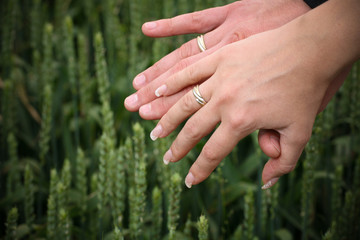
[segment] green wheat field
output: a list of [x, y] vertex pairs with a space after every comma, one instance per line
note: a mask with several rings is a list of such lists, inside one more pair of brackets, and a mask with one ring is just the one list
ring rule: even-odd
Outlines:
[[162, 157], [175, 135], [153, 143], [148, 135], [157, 122], [142, 120], [137, 114], [126, 111], [123, 105], [124, 98], [133, 92], [132, 79], [139, 73], [195, 35], [152, 40], [141, 33], [141, 25], [147, 21], [225, 4], [231, 1], [210, 0], [0, 0], [0, 6], [0, 239], [82, 239], [149, 239], [153, 240], [222, 239], [263, 239], [280, 240], [303, 239], [328, 239], [341, 240], [360, 239], [360, 63], [355, 64], [345, 83], [324, 111], [317, 117], [312, 136], [295, 170], [284, 177], [271, 190], [261, 191], [261, 177], [262, 167], [267, 159], [258, 147], [256, 132], [244, 139], [206, 181], [190, 189], [185, 188], [184, 179], [191, 164], [199, 153], [206, 138], [182, 161], [165, 166]]

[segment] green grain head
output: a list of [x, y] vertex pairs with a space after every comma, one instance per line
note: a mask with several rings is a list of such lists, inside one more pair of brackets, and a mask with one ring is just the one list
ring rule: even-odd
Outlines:
[[25, 209], [25, 220], [27, 225], [31, 230], [33, 225], [35, 218], [35, 213], [34, 209], [35, 205], [34, 206], [35, 200], [35, 194], [34, 177], [33, 172], [29, 164], [27, 164], [25, 168], [24, 184], [25, 186], [25, 203], [24, 201]]
[[162, 224], [163, 220], [162, 213], [163, 215], [162, 202], [162, 194], [161, 190], [157, 187], [155, 187], [152, 192], [152, 211], [153, 231], [153, 236], [152, 234], [153, 239], [160, 239], [161, 233]]
[[13, 240], [17, 239], [16, 233], [17, 225], [17, 221], [19, 216], [18, 211], [19, 210], [15, 207], [10, 210], [7, 217], [7, 221], [5, 225], [6, 225], [6, 240]]
[[170, 193], [168, 199], [169, 199], [168, 208], [168, 223], [169, 235], [169, 239], [175, 239], [175, 232], [178, 224], [180, 209], [180, 204], [182, 185], [182, 181], [180, 176], [178, 173], [174, 173], [170, 180]]
[[244, 198], [244, 234], [247, 240], [248, 239], [253, 239], [254, 237], [255, 216], [255, 200], [253, 191], [249, 190], [246, 194]]
[[199, 240], [208, 240], [208, 222], [207, 218], [203, 215], [201, 215], [197, 223], [198, 235]]

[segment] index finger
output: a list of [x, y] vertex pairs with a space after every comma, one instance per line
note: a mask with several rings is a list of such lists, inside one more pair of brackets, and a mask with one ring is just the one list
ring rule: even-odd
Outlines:
[[180, 15], [172, 18], [159, 20], [145, 23], [142, 27], [142, 30], [145, 35], [152, 37], [165, 37], [185, 34], [196, 33], [205, 33], [214, 29], [224, 22], [226, 18], [227, 12], [227, 6], [223, 6], [221, 7], [217, 7], [191, 13]]

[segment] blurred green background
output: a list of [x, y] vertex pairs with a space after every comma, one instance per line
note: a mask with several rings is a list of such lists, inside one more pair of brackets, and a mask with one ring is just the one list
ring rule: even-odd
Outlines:
[[141, 120], [137, 113], [129, 113], [123, 106], [124, 98], [133, 92], [131, 81], [136, 75], [194, 36], [183, 36], [152, 40], [141, 33], [141, 25], [147, 21], [226, 4], [232, 1], [210, 0], [89, 0], [85, 1], [67, 0], [1, 0], [0, 5], [1, 32], [0, 85], [0, 239], [282, 239], [360, 239], [360, 119], [360, 64], [355, 64], [345, 83], [323, 113], [318, 116], [311, 139], [294, 172], [284, 176], [271, 190], [261, 191], [261, 170], [267, 159], [258, 148], [256, 133], [244, 139], [206, 181], [190, 189], [185, 188], [184, 179], [190, 166], [200, 151], [205, 139], [181, 162], [164, 166], [162, 158], [174, 136], [152, 142], [148, 136], [156, 122]]

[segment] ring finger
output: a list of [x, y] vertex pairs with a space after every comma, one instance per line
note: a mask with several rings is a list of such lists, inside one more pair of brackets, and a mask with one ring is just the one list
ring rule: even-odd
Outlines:
[[[138, 90], [161, 75], [166, 72], [174, 66], [179, 62], [192, 56], [199, 54], [207, 55], [209, 51], [202, 52], [199, 46], [197, 38], [195, 38], [185, 43], [179, 48], [175, 50], [161, 59], [155, 64], [136, 76], [133, 82], [133, 87]], [[221, 35], [216, 29], [212, 31], [204, 34], [204, 41], [207, 51], [218, 45], [221, 41]]]
[[[162, 117], [157, 125], [151, 133], [150, 137], [154, 140], [159, 137], [165, 137], [169, 135], [173, 130], [175, 130], [178, 125], [201, 108], [202, 106], [197, 102], [192, 90], [190, 91], [182, 97], [174, 106], [170, 108], [168, 112]], [[211, 100], [210, 99], [211, 93], [209, 90], [209, 82], [212, 81], [207, 81], [199, 87], [199, 92], [205, 94], [201, 96], [207, 101]], [[206, 109], [207, 105], [202, 108]]]

